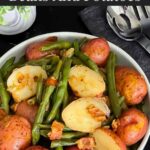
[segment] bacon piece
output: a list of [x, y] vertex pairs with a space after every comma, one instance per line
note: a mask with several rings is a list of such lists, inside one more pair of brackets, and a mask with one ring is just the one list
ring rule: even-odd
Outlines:
[[78, 148], [82, 150], [93, 150], [96, 144], [94, 138], [90, 137], [84, 137], [76, 141]]
[[92, 104], [91, 105], [87, 107], [87, 110], [88, 112], [95, 120], [100, 121], [105, 121], [106, 120], [106, 116], [105, 113], [100, 110], [101, 109], [96, 108], [96, 106]]
[[111, 126], [112, 126], [114, 132], [116, 132], [118, 127], [120, 124], [120, 123], [119, 119], [114, 119], [112, 122]]
[[64, 129], [64, 125], [61, 123], [57, 121], [53, 121], [51, 128], [51, 132], [48, 133], [48, 136], [50, 140], [56, 140], [61, 139], [63, 130]]
[[49, 85], [55, 86], [56, 86], [56, 85], [58, 81], [52, 76], [53, 77], [49, 77], [46, 81], [46, 85], [51, 86]]

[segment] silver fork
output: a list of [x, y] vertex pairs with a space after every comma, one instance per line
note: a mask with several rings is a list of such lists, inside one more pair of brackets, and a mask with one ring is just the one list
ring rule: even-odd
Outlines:
[[[110, 11], [110, 10], [115, 12], [116, 10], [116, 6], [108, 6], [107, 10], [107, 14], [106, 14], [108, 22], [110, 26], [119, 37], [127, 41], [137, 41], [149, 54], [150, 52], [150, 41], [143, 33], [144, 28], [150, 28], [150, 22], [148, 17], [147, 19], [147, 16], [142, 15], [142, 18], [138, 18], [137, 13], [140, 17], [142, 13], [141, 12], [139, 13], [138, 8], [136, 13], [134, 8], [131, 6], [119, 6], [120, 10], [121, 8], [121, 13], [116, 12], [116, 16], [112, 15], [112, 14]], [[119, 20], [115, 18], [118, 14], [120, 16], [129, 23], [123, 24], [121, 23], [123, 22], [119, 22]], [[146, 19], [147, 23], [146, 26], [144, 23]], [[142, 11], [143, 13], [144, 14], [146, 12]], [[138, 7], [140, 7], [139, 5]], [[149, 15], [148, 13], [147, 15]], [[150, 29], [149, 30], [150, 32]]]
[[143, 31], [143, 33], [145, 33], [150, 39], [150, 6], [124, 6], [126, 10], [126, 12], [130, 12], [129, 11], [131, 12], [126, 14], [129, 18], [129, 19], [133, 19], [131, 18], [131, 14], [132, 13], [134, 15], [132, 16], [135, 16], [137, 20], [139, 20], [141, 27]]

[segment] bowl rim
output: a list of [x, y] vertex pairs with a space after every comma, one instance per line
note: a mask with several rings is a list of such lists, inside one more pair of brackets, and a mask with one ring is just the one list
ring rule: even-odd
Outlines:
[[[13, 52], [17, 52], [16, 51], [21, 49], [20, 47], [26, 46], [27, 45], [33, 42], [38, 41], [39, 41], [46, 38], [50, 36], [58, 36], [58, 38], [61, 37], [68, 37], [66, 36], [74, 37], [83, 38], [81, 37], [86, 37], [90, 39], [95, 38], [97, 38], [97, 36], [95, 36], [88, 34], [84, 33], [74, 32], [62, 31], [64, 32], [52, 32], [38, 35], [30, 38], [24, 41], [23, 41], [10, 49], [5, 53], [1, 56], [0, 61], [0, 66], [10, 57], [12, 57]], [[126, 52], [123, 49], [109, 41], [108, 42], [110, 46], [110, 47], [122, 55], [126, 57], [127, 57], [130, 62], [140, 73], [144, 78], [147, 84], [148, 88], [148, 97], [150, 98], [150, 83], [146, 75], [138, 63]], [[137, 150], [143, 150], [146, 145], [147, 142], [150, 134], [150, 124], [149, 122], [148, 129], [140, 144], [140, 145]], [[148, 119], [150, 120], [149, 117]], [[150, 99], [148, 100], [150, 101]]]

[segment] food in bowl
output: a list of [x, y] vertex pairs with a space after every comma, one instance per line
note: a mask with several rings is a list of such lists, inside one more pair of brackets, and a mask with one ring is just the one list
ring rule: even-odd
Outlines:
[[[0, 149], [12, 150], [12, 148], [21, 149], [44, 149], [41, 139], [47, 140], [48, 148], [55, 149], [64, 149], [103, 150], [107, 149], [112, 150], [124, 150], [137, 144], [144, 136], [148, 129], [148, 117], [141, 107], [144, 103], [144, 99], [148, 91], [146, 80], [141, 73], [134, 68], [134, 72], [130, 66], [125, 66], [116, 62], [117, 57], [116, 52], [112, 51], [106, 39], [102, 38], [82, 39], [80, 38], [75, 40], [71, 39], [62, 40], [55, 36], [50, 37], [37, 41], [32, 42], [24, 47], [25, 55], [15, 63], [15, 57], [8, 58], [1, 68], [0, 76], [1, 98], [1, 105], [2, 109], [0, 117], [0, 139], [3, 138]], [[18, 144], [18, 135], [22, 140]], [[14, 128], [10, 128], [9, 124], [13, 124]], [[6, 141], [4, 137], [10, 137]], [[22, 137], [18, 134], [23, 134]]]

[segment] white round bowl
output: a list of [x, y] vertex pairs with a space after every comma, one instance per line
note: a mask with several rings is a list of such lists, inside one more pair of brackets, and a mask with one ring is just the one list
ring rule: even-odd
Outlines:
[[[86, 37], [89, 39], [95, 38], [95, 36], [90, 35], [81, 33], [69, 32], [53, 32], [55, 33], [50, 33], [37, 36], [29, 39], [19, 44], [11, 49], [3, 55], [0, 59], [0, 67], [4, 64], [7, 59], [13, 56], [15, 56], [17, 61], [20, 57], [24, 55], [25, 50], [27, 46], [31, 43], [45, 39], [50, 36], [56, 36], [60, 39], [68, 39], [72, 41], [72, 40], [77, 39], [81, 39], [85, 37]], [[127, 53], [117, 46], [110, 42], [109, 43], [111, 50], [115, 52], [117, 56], [118, 60], [118, 64], [123, 65], [134, 67], [140, 74], [144, 77], [148, 87], [148, 93], [145, 99], [146, 99], [145, 109], [148, 116], [150, 119], [150, 85], [148, 80], [145, 74], [141, 68], [132, 57], [127, 54]], [[141, 143], [137, 150], [143, 150], [148, 140], [150, 132], [150, 123], [148, 129], [148, 130]]]

